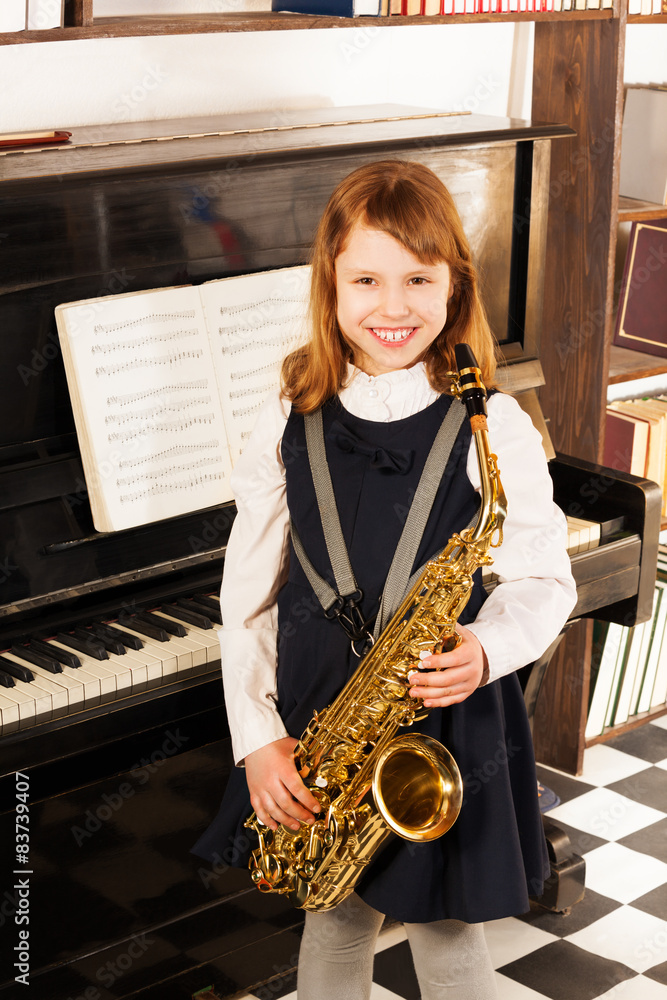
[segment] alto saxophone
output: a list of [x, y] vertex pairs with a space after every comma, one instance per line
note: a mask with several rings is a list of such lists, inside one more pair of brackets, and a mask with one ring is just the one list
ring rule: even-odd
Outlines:
[[275, 832], [260, 822], [254, 811], [244, 825], [256, 831], [260, 843], [249, 859], [252, 880], [261, 891], [285, 893], [295, 906], [314, 911], [331, 909], [351, 894], [374, 854], [392, 832], [410, 841], [425, 842], [441, 837], [453, 824], [462, 808], [462, 779], [454, 758], [436, 739], [417, 733], [396, 735], [396, 731], [428, 715], [422, 701], [408, 696], [409, 677], [422, 650], [429, 653], [451, 650], [462, 641], [454, 627], [472, 591], [472, 575], [478, 567], [493, 562], [487, 549], [501, 545], [506, 503], [495, 456], [490, 451], [486, 421], [486, 392], [473, 353], [467, 345], [456, 345], [457, 373], [452, 373], [452, 393], [465, 403], [473, 432], [481, 478], [481, 508], [475, 526], [453, 536], [441, 553], [429, 561], [389, 622], [332, 705], [315, 714], [294, 749], [295, 762], [302, 779], [319, 802], [320, 810], [313, 825], [301, 824], [297, 832], [280, 825]]

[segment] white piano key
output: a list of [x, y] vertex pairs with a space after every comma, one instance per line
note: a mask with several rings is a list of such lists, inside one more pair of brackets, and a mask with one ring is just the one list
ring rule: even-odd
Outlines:
[[[33, 674], [35, 680], [28, 682], [24, 682], [15, 677], [15, 686], [29, 694], [32, 690], [35, 696], [40, 697], [40, 689], [51, 701], [53, 719], [68, 714], [69, 702], [66, 692], [61, 685], [53, 682], [56, 676], [43, 668], [39, 668], [8, 651], [3, 654], [8, 660], [29, 668]], [[42, 671], [38, 674], [38, 669]]]
[[136, 652], [140, 653], [145, 650], [150, 652], [155, 656], [159, 658], [162, 664], [162, 676], [165, 682], [177, 679], [192, 673], [192, 651], [184, 648], [180, 641], [170, 636], [169, 640], [165, 642], [151, 639], [140, 632], [133, 629], [124, 622], [118, 626], [125, 631], [140, 638], [144, 644], [144, 650]]
[[[39, 694], [27, 694], [17, 686], [13, 688], [2, 689], [4, 697], [17, 706], [19, 717], [19, 729], [29, 728], [39, 723], [50, 719], [52, 712], [50, 698], [39, 688]], [[25, 682], [16, 681], [17, 685]]]
[[[160, 648], [165, 644], [150, 639], [138, 632], [115, 621], [107, 623], [140, 639], [143, 644], [143, 648], [139, 650], [133, 650], [128, 647], [122, 657], [123, 661], [127, 660], [134, 665], [130, 668], [137, 673], [138, 682], [133, 687], [133, 691], [142, 689], [139, 685], [144, 684], [144, 689], [160, 686], [165, 668], [164, 664], [167, 663], [166, 674], [168, 675], [176, 669], [177, 665], [176, 657], [173, 651]], [[112, 656], [118, 658], [117, 654], [108, 654]]]
[[[68, 714], [80, 710], [84, 707], [85, 690], [82, 682], [72, 679], [63, 673], [57, 674], [52, 674], [43, 668], [32, 665], [31, 668], [35, 677], [49, 679], [64, 692], [68, 706]], [[99, 704], [99, 695], [98, 697], [94, 704]]]
[[220, 660], [220, 643], [215, 629], [208, 630], [182, 621], [173, 617], [165, 611], [155, 612], [156, 614], [183, 625], [188, 634], [188, 638], [197, 642], [203, 650], [205, 658], [203, 662], [208, 664]]
[[[99, 694], [102, 702], [110, 700], [116, 689], [116, 675], [105, 666], [106, 661], [99, 661], [77, 650], [76, 653], [81, 661], [81, 667], [77, 668], [63, 667], [63, 671], [74, 671], [80, 676], [81, 669], [93, 679], [97, 679], [99, 686]], [[69, 650], [67, 646], [54, 639], [48, 639], [48, 644], [64, 650]]]
[[178, 624], [183, 626], [187, 633], [185, 637], [174, 637], [176, 641], [182, 644], [192, 652], [192, 668], [193, 674], [199, 674], [205, 672], [207, 660], [206, 647], [203, 643], [190, 624], [174, 618], [166, 613], [157, 610], [152, 613], [158, 618], [162, 618], [169, 622]]
[[149, 667], [151, 671], [151, 681], [154, 675], [161, 678], [161, 665], [157, 664], [156, 659], [150, 653], [145, 654], [143, 650], [138, 651], [127, 649], [125, 654], [108, 653], [110, 662], [116, 662], [128, 672], [130, 681], [130, 689], [127, 693], [135, 694], [146, 690], [149, 685]]
[[0, 733], [5, 734], [19, 730], [19, 710], [18, 706], [15, 702], [8, 699], [0, 692]]
[[[130, 693], [132, 685], [132, 676], [130, 668], [119, 663], [119, 657], [109, 653], [108, 659], [101, 661], [81, 651], [76, 651], [81, 663], [77, 671], [83, 668], [92, 675], [100, 678], [100, 696], [103, 703], [114, 700], [118, 697], [122, 697]], [[49, 644], [62, 648], [67, 648], [55, 640], [48, 640]]]
[[[94, 676], [87, 670], [83, 668], [73, 668], [62, 664], [62, 673], [52, 674], [44, 669], [17, 658], [18, 662], [24, 663], [36, 675], [38, 671], [43, 676], [50, 677], [57, 683], [68, 679], [73, 683], [66, 685], [71, 691], [76, 692], [75, 697], [78, 701], [80, 708], [87, 708], [96, 706], [100, 704], [100, 695], [101, 689], [99, 676]], [[74, 700], [70, 696], [70, 709]]]

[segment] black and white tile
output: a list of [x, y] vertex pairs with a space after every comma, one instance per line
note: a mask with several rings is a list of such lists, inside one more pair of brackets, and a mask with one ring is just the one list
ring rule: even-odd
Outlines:
[[[549, 814], [569, 835], [574, 851], [586, 860], [586, 894], [567, 916], [535, 910], [518, 918], [508, 918], [487, 924], [485, 929], [501, 1000], [667, 1000], [667, 716], [585, 751], [583, 776], [574, 778], [546, 768], [538, 768], [541, 781], [556, 792], [561, 801]], [[381, 934], [376, 953], [372, 1000], [419, 1000], [419, 992], [403, 927], [394, 925]], [[296, 1000], [294, 973], [266, 986], [272, 997]], [[263, 991], [246, 995], [243, 1000], [270, 995]]]

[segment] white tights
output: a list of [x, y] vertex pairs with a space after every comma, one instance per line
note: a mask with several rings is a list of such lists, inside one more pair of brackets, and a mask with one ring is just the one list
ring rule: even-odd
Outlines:
[[[307, 912], [299, 960], [297, 991], [298, 1000], [369, 1000], [371, 989], [375, 942], [385, 917], [354, 894], [333, 910], [319, 913]], [[494, 975], [481, 924], [468, 924], [455, 920], [442, 920], [430, 923], [405, 925], [423, 1000], [496, 1000], [497, 994]]]

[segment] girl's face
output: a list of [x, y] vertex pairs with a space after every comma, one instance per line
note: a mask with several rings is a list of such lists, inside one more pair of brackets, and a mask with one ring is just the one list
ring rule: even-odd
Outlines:
[[344, 337], [353, 350], [354, 364], [368, 375], [376, 375], [410, 367], [417, 363], [444, 327], [450, 290], [450, 272], [446, 262], [428, 266], [422, 263], [390, 235], [383, 231], [356, 225], [352, 230], [346, 245], [335, 261], [338, 324]]

